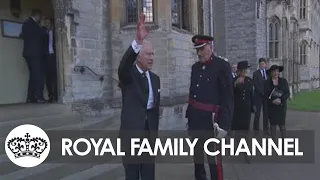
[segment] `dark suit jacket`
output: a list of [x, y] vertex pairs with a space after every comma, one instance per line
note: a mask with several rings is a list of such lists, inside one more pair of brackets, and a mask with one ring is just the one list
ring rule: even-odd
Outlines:
[[[257, 70], [256, 70], [253, 74], [254, 90], [255, 88], [254, 93], [256, 97], [257, 97], [261, 96], [260, 97], [264, 96], [264, 91], [265, 93], [264, 88], [265, 80], [262, 75], [260, 69], [259, 69]], [[268, 76], [267, 77], [268, 79]]]
[[142, 76], [134, 64], [138, 54], [136, 54], [131, 46], [130, 46], [125, 53], [120, 63], [118, 70], [118, 75], [120, 82], [120, 86], [122, 94], [122, 105], [121, 120], [120, 131], [124, 130], [143, 131], [145, 127], [145, 123], [148, 115], [148, 121], [150, 130], [153, 131], [158, 130], [159, 120], [160, 90], [160, 78], [155, 74], [149, 71], [152, 84], [154, 100], [155, 109], [151, 115], [147, 113], [147, 109], [148, 95], [146, 95], [144, 89]]
[[43, 56], [43, 40], [44, 32], [40, 26], [30, 17], [23, 23], [22, 28], [22, 33], [21, 35], [24, 40], [23, 55], [25, 57], [38, 57]]

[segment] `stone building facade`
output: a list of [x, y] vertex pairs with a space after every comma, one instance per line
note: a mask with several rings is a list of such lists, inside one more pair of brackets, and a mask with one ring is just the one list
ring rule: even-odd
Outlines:
[[214, 11], [214, 25], [215, 47], [218, 54], [228, 58], [231, 63], [233, 63], [244, 60], [248, 60], [252, 66], [250, 70], [251, 74], [258, 66], [258, 58], [267, 56], [267, 43], [266, 5], [266, 1], [264, 0], [260, 2], [253, 0], [244, 1], [240, 0], [225, 1], [223, 0], [216, 0], [213, 5]]
[[192, 47], [191, 37], [195, 34], [200, 33], [210, 35], [212, 22], [210, 14], [212, 3], [208, 0], [199, 1], [197, 0], [140, 0], [136, 1], [128, 0], [95, 0], [91, 1], [81, 0], [53, 0], [55, 15], [56, 30], [59, 34], [57, 38], [57, 47], [59, 63], [60, 96], [63, 103], [90, 102], [99, 102], [108, 108], [116, 108], [121, 106], [121, 101], [120, 90], [118, 87], [117, 69], [120, 61], [125, 51], [130, 45], [135, 36], [135, 31], [138, 14], [143, 11], [146, 15], [149, 29], [151, 30], [147, 39], [153, 43], [155, 50], [154, 67], [153, 71], [160, 76], [161, 82], [161, 103], [163, 107], [163, 115], [182, 114], [186, 105], [192, 64], [197, 61], [195, 51]]
[[285, 69], [284, 75], [292, 85], [293, 90], [295, 91], [318, 88], [319, 86], [319, 64], [320, 60], [319, 56], [320, 52], [319, 48], [320, 22], [320, 8], [319, 0], [292, 0], [290, 1], [272, 1], [268, 2], [267, 20], [269, 25], [269, 58], [275, 63], [284, 65]]
[[[179, 124], [184, 126], [183, 118], [187, 102], [192, 64], [198, 60], [191, 41], [192, 36], [199, 33], [209, 35], [213, 34], [212, 6], [212, 0], [89, 0], [46, 0], [39, 4], [39, 0], [21, 1], [13, 6], [10, 0], [5, 0], [1, 3], [0, 14], [1, 18], [23, 23], [30, 15], [32, 9], [37, 8], [42, 10], [46, 16], [54, 19], [58, 78], [58, 89], [59, 103], [72, 104], [74, 110], [92, 113], [114, 113], [118, 116], [121, 99], [117, 73], [119, 63], [125, 51], [134, 39], [137, 20], [139, 13], [143, 12], [147, 18], [147, 25], [151, 30], [147, 39], [153, 43], [155, 51], [154, 66], [153, 71], [160, 76], [161, 84], [161, 117], [160, 128], [172, 127]], [[23, 40], [4, 38], [0, 37], [0, 46], [4, 47], [10, 41], [12, 45], [5, 50], [1, 48], [0, 55], [7, 55], [13, 49], [19, 47], [21, 48], [6, 57], [8, 64], [0, 64], [0, 67], [13, 70], [12, 76], [2, 70], [1, 77], [10, 77], [4, 81], [0, 78], [1, 83], [6, 89], [0, 88], [0, 104], [9, 104], [22, 103], [26, 102], [28, 76], [29, 72], [22, 55]], [[13, 9], [24, 16], [15, 17], [9, 9]], [[120, 118], [113, 118], [117, 123]], [[18, 89], [14, 89], [19, 84]]]
[[215, 44], [218, 53], [226, 57], [232, 62], [237, 62], [243, 60], [248, 60], [252, 66], [251, 72], [257, 69], [259, 57], [266, 57], [270, 60], [270, 64], [278, 64], [283, 65], [285, 69], [282, 75], [287, 78], [290, 84], [291, 92], [295, 93], [303, 89], [311, 89], [319, 87], [319, 36], [320, 32], [319, 25], [319, 0], [253, 0], [243, 1], [239, 0], [227, 1], [219, 0], [214, 2], [214, 34], [216, 39]]

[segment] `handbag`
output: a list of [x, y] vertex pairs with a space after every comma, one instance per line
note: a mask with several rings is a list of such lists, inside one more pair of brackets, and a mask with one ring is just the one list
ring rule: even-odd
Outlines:
[[269, 100], [270, 99], [276, 98], [274, 99], [278, 98], [281, 98], [283, 96], [283, 92], [280, 90], [276, 88], [274, 88], [270, 94], [269, 96]]

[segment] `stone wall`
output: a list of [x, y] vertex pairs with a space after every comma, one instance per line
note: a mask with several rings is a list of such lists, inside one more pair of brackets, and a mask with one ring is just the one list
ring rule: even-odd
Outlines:
[[308, 51], [307, 56], [307, 64], [301, 66], [300, 71], [301, 69], [301, 89], [311, 89], [318, 88], [319, 86], [319, 61], [320, 63], [319, 54], [320, 53], [318, 47], [320, 43], [320, 21], [319, 23], [320, 17], [320, 6], [319, 1], [308, 1], [307, 6], [308, 4], [307, 13], [307, 19], [298, 21], [301, 25], [300, 30], [300, 41], [306, 40], [308, 42], [307, 51]]
[[249, 72], [253, 72], [257, 67], [257, 59], [261, 57], [266, 57], [266, 18], [265, 20], [266, 1], [262, 1], [260, 9], [261, 18], [257, 20], [256, 0], [250, 0], [246, 1], [238, 0], [229, 1], [219, 0], [214, 2], [215, 12], [214, 16], [215, 24], [215, 36], [217, 40], [215, 46], [219, 54], [228, 58], [232, 62], [236, 62], [244, 60], [248, 60], [252, 66]]
[[204, 34], [206, 35], [210, 35], [211, 28], [210, 21], [214, 20], [213, 19], [213, 14], [214, 13], [210, 14], [210, 0], [203, 0], [203, 8], [204, 24], [203, 22], [204, 30]]
[[227, 56], [226, 47], [226, 17], [225, 19], [226, 14], [225, 11], [226, 7], [225, 5], [226, 1], [224, 0], [213, 0], [213, 10], [214, 30], [214, 38], [215, 50], [217, 53], [219, 55], [227, 58], [232, 62], [236, 61], [235, 59], [231, 59], [231, 58]]
[[104, 95], [109, 93], [107, 87], [109, 83], [108, 79], [102, 82], [98, 81], [100, 79], [87, 69], [86, 68], [84, 74], [74, 71], [74, 67], [78, 65], [88, 67], [98, 74], [107, 74], [109, 72], [110, 65], [109, 63], [110, 59], [108, 46], [110, 46], [109, 35], [109, 1], [101, 0], [88, 1], [84, 0], [69, 0], [65, 1], [59, 0], [55, 0], [54, 3], [56, 24], [57, 26], [57, 51], [59, 62], [59, 67], [60, 71], [59, 76], [60, 82], [63, 86], [60, 88], [63, 93], [61, 98], [64, 103], [82, 101], [92, 99], [99, 99]]
[[[268, 52], [267, 49], [268, 44], [267, 41], [268, 28], [266, 18], [267, 18], [267, 14], [266, 12], [267, 8], [267, 4], [266, 0], [258, 0], [256, 6], [256, 30], [256, 58], [255, 62], [252, 62], [252, 66], [255, 68], [258, 68], [258, 59], [261, 57], [267, 57]], [[260, 10], [257, 12], [258, 8]]]

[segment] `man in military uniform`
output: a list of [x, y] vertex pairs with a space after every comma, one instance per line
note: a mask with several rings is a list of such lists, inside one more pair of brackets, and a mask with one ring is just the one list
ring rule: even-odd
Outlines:
[[[222, 138], [226, 136], [231, 126], [233, 115], [234, 101], [232, 72], [230, 65], [227, 61], [214, 55], [212, 42], [214, 37], [200, 35], [196, 35], [191, 39], [197, 52], [199, 59], [192, 67], [189, 100], [189, 104], [186, 113], [186, 118], [188, 118], [188, 129], [191, 137], [195, 137], [193, 132], [209, 132], [204, 139], [199, 140], [195, 149], [194, 161], [195, 167], [195, 180], [207, 180], [204, 164], [203, 144], [205, 139], [211, 136], [211, 137]], [[216, 157], [208, 157], [211, 177], [211, 180], [223, 180], [223, 174], [221, 161], [221, 157], [220, 155]], [[215, 145], [215, 149], [219, 149], [219, 145]], [[216, 150], [209, 150], [213, 152]]]

